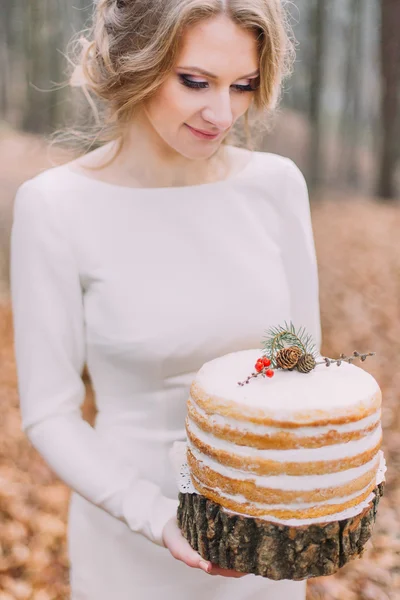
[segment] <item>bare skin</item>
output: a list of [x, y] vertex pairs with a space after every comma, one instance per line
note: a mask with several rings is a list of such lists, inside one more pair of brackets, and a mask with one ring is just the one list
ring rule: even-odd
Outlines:
[[[259, 62], [256, 41], [252, 34], [241, 29], [225, 16], [221, 15], [191, 27], [183, 37], [181, 51], [171, 72], [155, 96], [147, 101], [125, 132], [123, 150], [111, 164], [95, 172], [89, 167], [98, 167], [113, 156], [116, 142], [110, 142], [69, 163], [70, 168], [88, 176], [121, 186], [136, 187], [163, 187], [196, 185], [226, 179], [243, 169], [251, 157], [251, 151], [222, 144], [235, 122], [250, 108], [255, 92], [250, 89], [257, 81]], [[200, 139], [193, 134], [190, 127], [213, 133], [220, 132], [217, 139]], [[218, 79], [213, 79], [189, 68], [195, 66], [216, 75]], [[182, 76], [188, 81], [204, 86], [200, 88], [191, 88], [184, 84]]]
[[[108, 166], [98, 171], [90, 171], [86, 166], [97, 166], [112, 156], [114, 143], [107, 144], [70, 163], [72, 169], [88, 176], [121, 186], [136, 187], [163, 187], [196, 185], [226, 179], [244, 168], [251, 157], [250, 151], [220, 144], [238, 119], [249, 109], [254, 95], [253, 83], [258, 77], [259, 64], [256, 40], [251, 33], [240, 28], [225, 16], [221, 15], [193, 26], [185, 33], [180, 54], [171, 73], [155, 96], [145, 104], [142, 111], [127, 130], [125, 144], [119, 156]], [[240, 578], [247, 574], [225, 569], [201, 558], [182, 535], [175, 517], [167, 522], [163, 530], [163, 542], [174, 558], [193, 568], [199, 568], [212, 575]], [[216, 139], [203, 139], [195, 135], [191, 128], [219, 134]], [[191, 82], [200, 83], [204, 87], [194, 88], [182, 83], [182, 75]], [[192, 67], [200, 68], [216, 76], [212, 77], [200, 73]]]
[[241, 573], [234, 570], [224, 569], [213, 563], [204, 560], [190, 545], [182, 535], [175, 517], [169, 520], [164, 527], [163, 532], [163, 538], [164, 544], [169, 550], [174, 558], [182, 561], [187, 565], [194, 568], [199, 568], [211, 575], [218, 575], [226, 577], [240, 578], [248, 574], [246, 573]]

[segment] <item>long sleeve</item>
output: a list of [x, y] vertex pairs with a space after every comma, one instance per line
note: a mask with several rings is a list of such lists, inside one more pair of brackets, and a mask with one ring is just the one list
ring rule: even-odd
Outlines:
[[296, 328], [304, 327], [308, 333], [312, 335], [317, 350], [320, 354], [322, 333], [321, 329], [319, 295], [319, 284], [316, 252], [312, 226], [310, 204], [306, 181], [301, 171], [291, 159], [286, 158], [287, 164], [285, 176], [285, 189], [283, 201], [283, 249], [284, 259], [290, 290], [292, 314], [292, 320]]
[[155, 483], [139, 477], [131, 465], [123, 464], [112, 453], [101, 437], [81, 416], [81, 408], [86, 391], [81, 376], [85, 360], [85, 348], [83, 300], [78, 269], [73, 251], [60, 226], [56, 198], [51, 199], [32, 179], [19, 186], [15, 199], [11, 241], [11, 292], [14, 332], [14, 347], [17, 369], [22, 428], [33, 445], [60, 479], [86, 499], [128, 525], [131, 530], [139, 533], [163, 547], [162, 530], [167, 520], [176, 515], [178, 500], [165, 497]]

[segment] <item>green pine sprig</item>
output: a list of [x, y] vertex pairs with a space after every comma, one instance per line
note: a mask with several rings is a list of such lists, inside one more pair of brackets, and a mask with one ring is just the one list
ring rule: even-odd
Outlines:
[[270, 327], [265, 333], [265, 337], [261, 343], [264, 350], [264, 353], [271, 361], [275, 369], [277, 365], [275, 359], [276, 353], [282, 349], [291, 346], [296, 346], [300, 348], [304, 354], [312, 354], [315, 360], [317, 356], [314, 340], [311, 335], [307, 333], [305, 327], [300, 327], [297, 331], [292, 322], [288, 325], [285, 320], [284, 326]]

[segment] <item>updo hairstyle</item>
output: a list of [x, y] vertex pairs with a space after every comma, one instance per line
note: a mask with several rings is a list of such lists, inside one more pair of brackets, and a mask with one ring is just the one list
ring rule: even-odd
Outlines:
[[[281, 96], [282, 82], [291, 72], [294, 56], [294, 43], [284, 0], [98, 0], [95, 6], [91, 27], [75, 35], [70, 43], [75, 69], [70, 81], [82, 87], [95, 113], [96, 126], [77, 134], [82, 147], [82, 140], [93, 146], [122, 138], [127, 123], [131, 121], [141, 104], [157, 92], [176, 62], [181, 46], [182, 35], [186, 29], [202, 21], [224, 14], [241, 27], [254, 33], [258, 46], [260, 73], [259, 87], [254, 93], [253, 111], [255, 120], [261, 120], [263, 126], [268, 129], [271, 116], [275, 113]], [[251, 146], [248, 110], [244, 116], [247, 147]], [[237, 143], [237, 133], [234, 128], [222, 143]], [[77, 70], [80, 74], [80, 83], [75, 82]]]

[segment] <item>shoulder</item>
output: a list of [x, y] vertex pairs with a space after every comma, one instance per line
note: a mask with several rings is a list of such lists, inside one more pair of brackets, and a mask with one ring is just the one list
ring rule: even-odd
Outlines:
[[288, 157], [269, 152], [256, 151], [255, 155], [256, 165], [256, 171], [253, 184], [257, 186], [257, 190], [272, 203], [275, 208], [283, 215], [289, 215], [303, 219], [307, 218], [310, 211], [310, 204], [307, 184], [304, 176], [300, 168], [293, 160]]
[[292, 198], [297, 195], [308, 196], [307, 184], [304, 176], [298, 165], [291, 158], [271, 152], [253, 151], [254, 169], [251, 173], [252, 183], [269, 195], [275, 197], [275, 202], [282, 206], [286, 201], [291, 202]]
[[281, 178], [281, 183], [285, 183], [287, 177], [288, 177], [299, 182], [305, 182], [304, 175], [296, 163], [288, 157], [271, 152], [261, 151], [253, 151], [259, 163], [268, 174], [273, 174]]
[[32, 194], [45, 196], [56, 191], [60, 192], [63, 188], [63, 184], [68, 181], [68, 171], [65, 165], [59, 165], [57, 166], [51, 167], [40, 172], [31, 178], [24, 181], [17, 190], [17, 192], [22, 192], [26, 194], [31, 192]]
[[65, 197], [72, 197], [68, 192], [68, 178], [63, 165], [44, 170], [20, 184], [16, 191], [14, 199], [13, 214], [14, 219], [29, 221], [33, 225], [40, 220], [47, 223], [51, 220], [54, 222], [55, 214], [60, 214], [56, 221], [63, 222], [62, 214], [64, 213]]
[[68, 175], [68, 171], [64, 165], [60, 165], [43, 170], [32, 177], [26, 180], [20, 184], [16, 191], [15, 198], [15, 204], [19, 206], [39, 206], [44, 208], [46, 205], [57, 204], [61, 204], [64, 197], [69, 195]]

